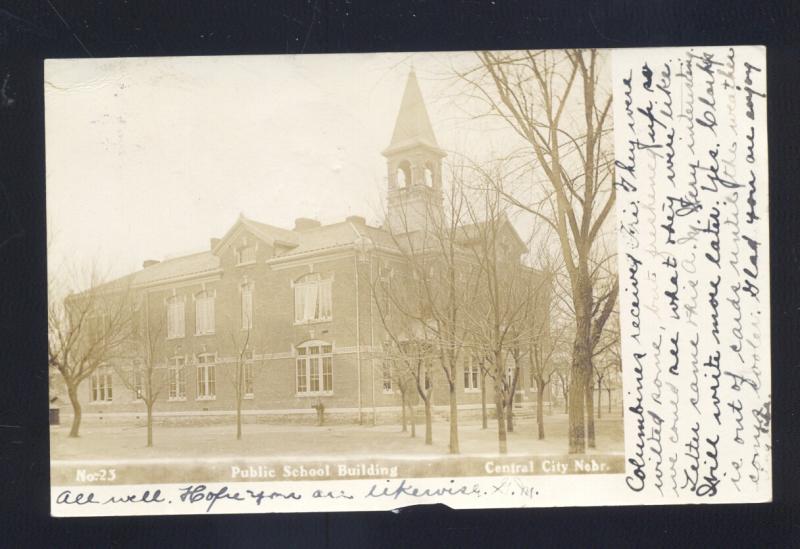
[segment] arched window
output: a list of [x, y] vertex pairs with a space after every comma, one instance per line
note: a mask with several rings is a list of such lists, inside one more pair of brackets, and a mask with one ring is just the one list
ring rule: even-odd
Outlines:
[[167, 338], [182, 338], [185, 334], [185, 321], [184, 300], [182, 296], [172, 296], [167, 301]]
[[333, 379], [332, 362], [332, 346], [329, 342], [317, 341], [308, 341], [297, 346], [296, 371], [296, 391], [298, 395], [308, 395], [331, 394], [333, 390], [332, 383]]
[[319, 273], [310, 273], [298, 279], [293, 283], [295, 294], [295, 324], [301, 324], [315, 322], [330, 321], [332, 317], [332, 279], [323, 279]]
[[434, 183], [435, 171], [433, 164], [430, 162], [426, 162], [425, 165], [423, 174], [424, 184], [429, 187], [432, 187]]
[[196, 335], [213, 334], [215, 331], [215, 292], [213, 291], [203, 291], [195, 295], [196, 319]]
[[397, 186], [400, 188], [406, 187], [410, 187], [412, 183], [412, 172], [410, 162], [404, 159], [398, 166], [396, 174], [397, 180]]

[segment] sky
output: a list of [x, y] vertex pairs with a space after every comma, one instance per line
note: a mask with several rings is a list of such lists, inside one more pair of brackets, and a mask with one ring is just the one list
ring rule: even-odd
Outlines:
[[470, 116], [453, 101], [451, 67], [475, 62], [470, 53], [385, 54], [195, 57], [47, 60], [45, 70], [48, 257], [50, 272], [82, 270], [96, 264], [107, 278], [138, 270], [145, 259], [162, 259], [208, 249], [210, 238], [223, 236], [239, 216], [291, 229], [296, 217], [312, 217], [324, 223], [339, 222], [349, 215], [363, 215], [371, 225], [381, 223], [386, 186], [386, 165], [380, 151], [388, 146], [408, 72], [414, 66], [440, 146], [446, 150], [464, 153], [478, 141], [484, 151], [492, 138], [502, 147], [513, 136], [495, 123]]

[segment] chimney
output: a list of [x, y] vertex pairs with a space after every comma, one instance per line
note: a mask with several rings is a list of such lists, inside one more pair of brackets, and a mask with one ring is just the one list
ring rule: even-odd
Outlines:
[[157, 260], [148, 259], [143, 262], [142, 266], [143, 268], [147, 268], [157, 264], [161, 261]]
[[351, 215], [353, 216], [349, 216], [344, 220], [347, 222], [359, 225], [366, 225], [366, 221], [364, 217], [355, 215]]
[[316, 220], [308, 218], [296, 218], [295, 223], [294, 231], [302, 231], [319, 227], [322, 226], [320, 222]]
[[220, 240], [219, 238], [211, 238], [210, 241], [210, 249], [212, 249], [212, 250], [219, 244]]

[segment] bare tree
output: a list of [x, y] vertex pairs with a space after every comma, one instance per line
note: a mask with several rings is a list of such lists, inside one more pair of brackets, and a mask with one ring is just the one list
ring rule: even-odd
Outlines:
[[426, 407], [426, 423], [430, 422], [430, 409], [429, 394], [432, 390], [433, 377], [429, 370], [434, 363], [440, 367], [447, 385], [449, 404], [449, 453], [459, 454], [458, 427], [458, 400], [457, 393], [458, 367], [464, 340], [463, 311], [469, 300], [464, 285], [466, 250], [460, 245], [461, 229], [465, 213], [464, 194], [450, 187], [443, 195], [443, 211], [428, 211], [425, 215], [426, 225], [422, 228], [410, 226], [408, 219], [412, 214], [399, 215], [399, 226], [391, 232], [398, 266], [398, 277], [389, 285], [381, 278], [370, 283], [376, 307], [386, 330], [399, 344], [411, 333], [416, 343], [407, 338], [404, 343], [412, 352], [412, 356], [407, 358], [411, 373], [419, 389], [419, 395]]
[[501, 454], [507, 453], [507, 432], [513, 430], [513, 401], [519, 376], [519, 363], [532, 333], [530, 328], [535, 312], [529, 305], [539, 280], [534, 271], [521, 263], [520, 258], [528, 250], [513, 228], [505, 210], [507, 205], [501, 198], [503, 162], [485, 166], [471, 165], [467, 175], [471, 183], [461, 182], [461, 192], [466, 194], [468, 188], [475, 189], [476, 197], [464, 199], [464, 203], [471, 223], [463, 228], [462, 243], [469, 251], [474, 272], [472, 285], [475, 289], [472, 304], [466, 315], [467, 339], [479, 348], [490, 367], [495, 390], [494, 398], [498, 431], [498, 449]]
[[569, 408], [569, 453], [584, 453], [586, 446], [584, 407], [585, 388], [591, 377], [591, 353], [617, 297], [618, 285], [614, 284], [605, 292], [597, 292], [592, 279], [592, 252], [615, 202], [614, 171], [611, 134], [612, 126], [610, 90], [600, 85], [600, 79], [607, 69], [604, 54], [596, 50], [477, 52], [478, 66], [457, 73], [489, 106], [490, 114], [501, 118], [529, 146], [531, 172], [543, 175], [543, 184], [533, 183], [534, 192], [518, 193], [516, 189], [502, 188], [502, 193], [509, 202], [552, 227], [557, 236], [570, 284], [575, 316], [575, 334], [572, 357]]
[[146, 417], [147, 447], [153, 447], [153, 410], [156, 403], [168, 385], [167, 368], [159, 360], [161, 344], [164, 339], [164, 320], [160, 314], [155, 318], [151, 318], [149, 308], [149, 299], [144, 293], [143, 307], [136, 305], [132, 308], [131, 336], [132, 366], [126, 367], [120, 364], [115, 365], [115, 369], [123, 383], [128, 389], [135, 392], [137, 398], [143, 402], [146, 408]]
[[48, 287], [51, 291], [48, 307], [48, 363], [62, 375], [73, 411], [73, 417], [69, 437], [78, 437], [82, 418], [82, 410], [79, 398], [79, 388], [82, 382], [91, 377], [102, 366], [110, 366], [112, 361], [126, 356], [126, 344], [130, 343], [131, 307], [129, 287], [125, 279], [114, 283], [101, 285], [93, 272], [88, 290], [75, 294], [70, 294], [63, 301], [51, 292], [56, 287], [51, 281]]
[[234, 395], [236, 410], [236, 440], [242, 440], [242, 414], [243, 402], [246, 396], [252, 394], [252, 386], [253, 382], [251, 338], [252, 326], [252, 306], [249, 310], [242, 311], [241, 327], [237, 326], [235, 319], [230, 318], [227, 324], [230, 328], [228, 334], [233, 356], [233, 371], [228, 371], [228, 378], [234, 390]]

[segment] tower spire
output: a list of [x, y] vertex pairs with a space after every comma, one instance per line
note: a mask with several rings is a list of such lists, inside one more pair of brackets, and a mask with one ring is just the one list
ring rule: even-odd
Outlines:
[[390, 144], [382, 153], [387, 158], [388, 178], [388, 207], [386, 225], [391, 232], [404, 233], [430, 229], [440, 224], [443, 214], [442, 177], [442, 159], [447, 155], [438, 145], [413, 67], [408, 75]]
[[421, 146], [444, 155], [438, 145], [428, 114], [417, 79], [413, 64], [409, 72], [406, 83], [390, 144], [383, 152], [385, 157], [407, 149]]

